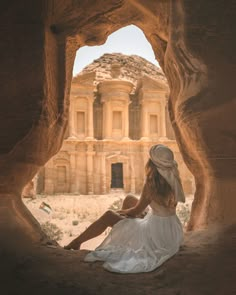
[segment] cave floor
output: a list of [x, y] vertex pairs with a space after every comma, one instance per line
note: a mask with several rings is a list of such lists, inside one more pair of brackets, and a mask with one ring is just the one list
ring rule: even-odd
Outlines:
[[192, 232], [187, 233], [185, 237], [185, 241], [178, 254], [152, 273], [132, 274], [124, 275], [111, 273], [102, 269], [102, 262], [90, 263], [83, 262], [83, 258], [87, 252], [86, 250], [76, 251], [67, 251], [61, 248], [51, 248], [46, 246], [40, 245], [35, 246], [16, 253], [9, 253], [6, 251], [1, 253], [0, 276], [1, 281], [0, 290], [0, 294], [5, 295], [11, 294], [17, 295], [26, 294], [77, 294], [81, 295], [94, 294], [114, 295], [118, 294], [127, 295], [136, 295], [140, 294], [157, 295], [214, 295], [236, 295], [236, 225], [226, 228], [220, 232], [215, 230]]

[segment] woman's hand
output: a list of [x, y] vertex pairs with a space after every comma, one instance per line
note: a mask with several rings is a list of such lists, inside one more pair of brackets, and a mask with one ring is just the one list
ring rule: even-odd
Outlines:
[[124, 210], [118, 210], [115, 212], [122, 216], [128, 217], [128, 213], [127, 215], [128, 211], [127, 213], [128, 210], [122, 209]]
[[130, 209], [124, 209], [116, 211], [116, 212], [122, 216], [129, 218], [135, 218], [136, 216], [135, 212], [134, 212], [133, 208], [128, 208]]

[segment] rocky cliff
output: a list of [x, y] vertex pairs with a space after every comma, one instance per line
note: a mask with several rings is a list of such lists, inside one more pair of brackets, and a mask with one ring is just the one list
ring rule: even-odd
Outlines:
[[148, 76], [153, 79], [161, 81], [165, 84], [167, 84], [166, 77], [161, 69], [145, 59], [139, 56], [135, 55], [126, 55], [119, 53], [114, 53], [112, 54], [105, 54], [99, 58], [95, 60], [90, 64], [83, 69], [74, 79], [75, 80], [77, 79], [75, 78], [88, 73], [94, 72], [96, 73], [95, 78], [95, 84], [105, 80], [117, 79], [126, 80], [132, 82], [135, 86], [139, 78], [140, 79], [143, 76]]

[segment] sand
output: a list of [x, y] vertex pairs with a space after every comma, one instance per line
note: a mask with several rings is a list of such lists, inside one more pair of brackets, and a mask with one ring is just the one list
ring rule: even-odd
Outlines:
[[[0, 253], [1, 264], [0, 271], [0, 294], [7, 295], [26, 295], [30, 294], [57, 295], [121, 295], [222, 295], [236, 295], [235, 275], [236, 271], [236, 225], [229, 226], [231, 227], [213, 228], [185, 233], [185, 241], [176, 255], [154, 271], [149, 273], [122, 275], [111, 273], [102, 269], [102, 262], [90, 263], [84, 263], [84, 256], [89, 252], [85, 250], [77, 251], [67, 251], [60, 247], [50, 248], [44, 244], [38, 243], [23, 248], [19, 248], [17, 252], [5, 251]], [[77, 213], [90, 212], [85, 216], [88, 222], [92, 222], [89, 220], [91, 213], [94, 219], [99, 212], [107, 209], [120, 195], [114, 197], [102, 196], [66, 196], [57, 196], [39, 197], [35, 200], [24, 200], [28, 207], [43, 220], [50, 220], [54, 222], [61, 222], [62, 228], [67, 226], [67, 230], [71, 229], [73, 234], [80, 230], [78, 226], [70, 225]], [[52, 206], [53, 213], [47, 214], [38, 208], [43, 200]], [[64, 243], [68, 237], [64, 236], [60, 243]], [[72, 207], [78, 208], [73, 212]]]
[[[46, 226], [49, 230], [50, 224], [56, 225], [61, 232], [61, 239], [56, 241], [62, 246], [66, 245], [83, 231], [94, 221], [103, 214], [106, 210], [110, 209], [115, 210], [119, 209], [125, 196], [124, 191], [117, 190], [108, 195], [55, 195], [51, 196], [39, 195], [34, 199], [23, 199], [26, 205], [42, 226], [47, 222]], [[178, 204], [177, 213], [184, 226], [188, 220], [193, 196], [189, 194], [185, 204]], [[109, 228], [101, 235], [81, 245], [81, 249], [93, 250], [102, 242], [109, 232]], [[40, 208], [41, 203], [45, 203], [46, 209]], [[47, 205], [51, 206], [51, 210], [48, 210]], [[54, 235], [55, 238], [58, 235]]]

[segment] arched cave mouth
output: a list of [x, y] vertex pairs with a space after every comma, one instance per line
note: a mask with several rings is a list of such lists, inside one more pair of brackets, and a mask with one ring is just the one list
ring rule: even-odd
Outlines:
[[[5, 1], [1, 8], [1, 20], [4, 25], [1, 35], [1, 115], [0, 180], [1, 284], [1, 291], [6, 290], [5, 294], [31, 294], [38, 290], [45, 294], [62, 293], [96, 294], [99, 292], [103, 294], [137, 294], [146, 291], [151, 294], [231, 294], [235, 287], [234, 269], [235, 233], [236, 182], [235, 101], [235, 12], [234, 1], [217, 1], [217, 5], [211, 1], [146, 1], [132, 0], [102, 1], [26, 1], [25, 6], [19, 1]], [[195, 177], [196, 189], [188, 229], [196, 231], [185, 235], [185, 246], [162, 267], [151, 273], [136, 275], [122, 276], [104, 272], [99, 264], [83, 264], [84, 252], [65, 251], [61, 249], [51, 249], [44, 246], [48, 241], [30, 212], [23, 203], [21, 197], [22, 189], [41, 167], [60, 150], [68, 120], [69, 96], [74, 58], [78, 48], [87, 45], [100, 45], [114, 31], [132, 23], [141, 28], [151, 45], [160, 64], [168, 79], [170, 87], [170, 97], [168, 108], [178, 144], [185, 162]], [[110, 158], [110, 163], [124, 163], [124, 158], [118, 156]], [[73, 199], [70, 208], [73, 214]], [[24, 202], [34, 202], [24, 198]], [[203, 228], [207, 231], [197, 231]], [[190, 243], [186, 240], [190, 237]]]
[[[52, 240], [56, 240], [62, 246], [66, 244], [80, 233], [108, 209], [116, 210], [120, 208], [122, 201], [127, 193], [132, 193], [139, 197], [143, 183], [138, 178], [144, 179], [144, 168], [147, 158], [147, 151], [151, 145], [159, 143], [165, 144], [173, 150], [180, 169], [184, 188], [187, 197], [186, 204], [178, 204], [177, 214], [185, 228], [189, 219], [195, 186], [193, 177], [185, 165], [175, 139], [167, 108], [169, 90], [168, 83], [163, 72], [155, 66], [137, 55], [112, 54], [105, 53], [84, 68], [72, 80], [70, 100], [69, 122], [60, 151], [52, 157], [25, 188], [22, 194], [24, 202], [39, 222], [42, 228]], [[82, 249], [94, 249], [110, 231], [108, 229], [104, 234], [84, 244]], [[113, 102], [105, 110], [106, 100]], [[109, 116], [110, 121], [105, 120], [105, 116]], [[107, 126], [111, 126], [111, 130], [106, 130]], [[145, 112], [142, 108], [145, 104]]]

